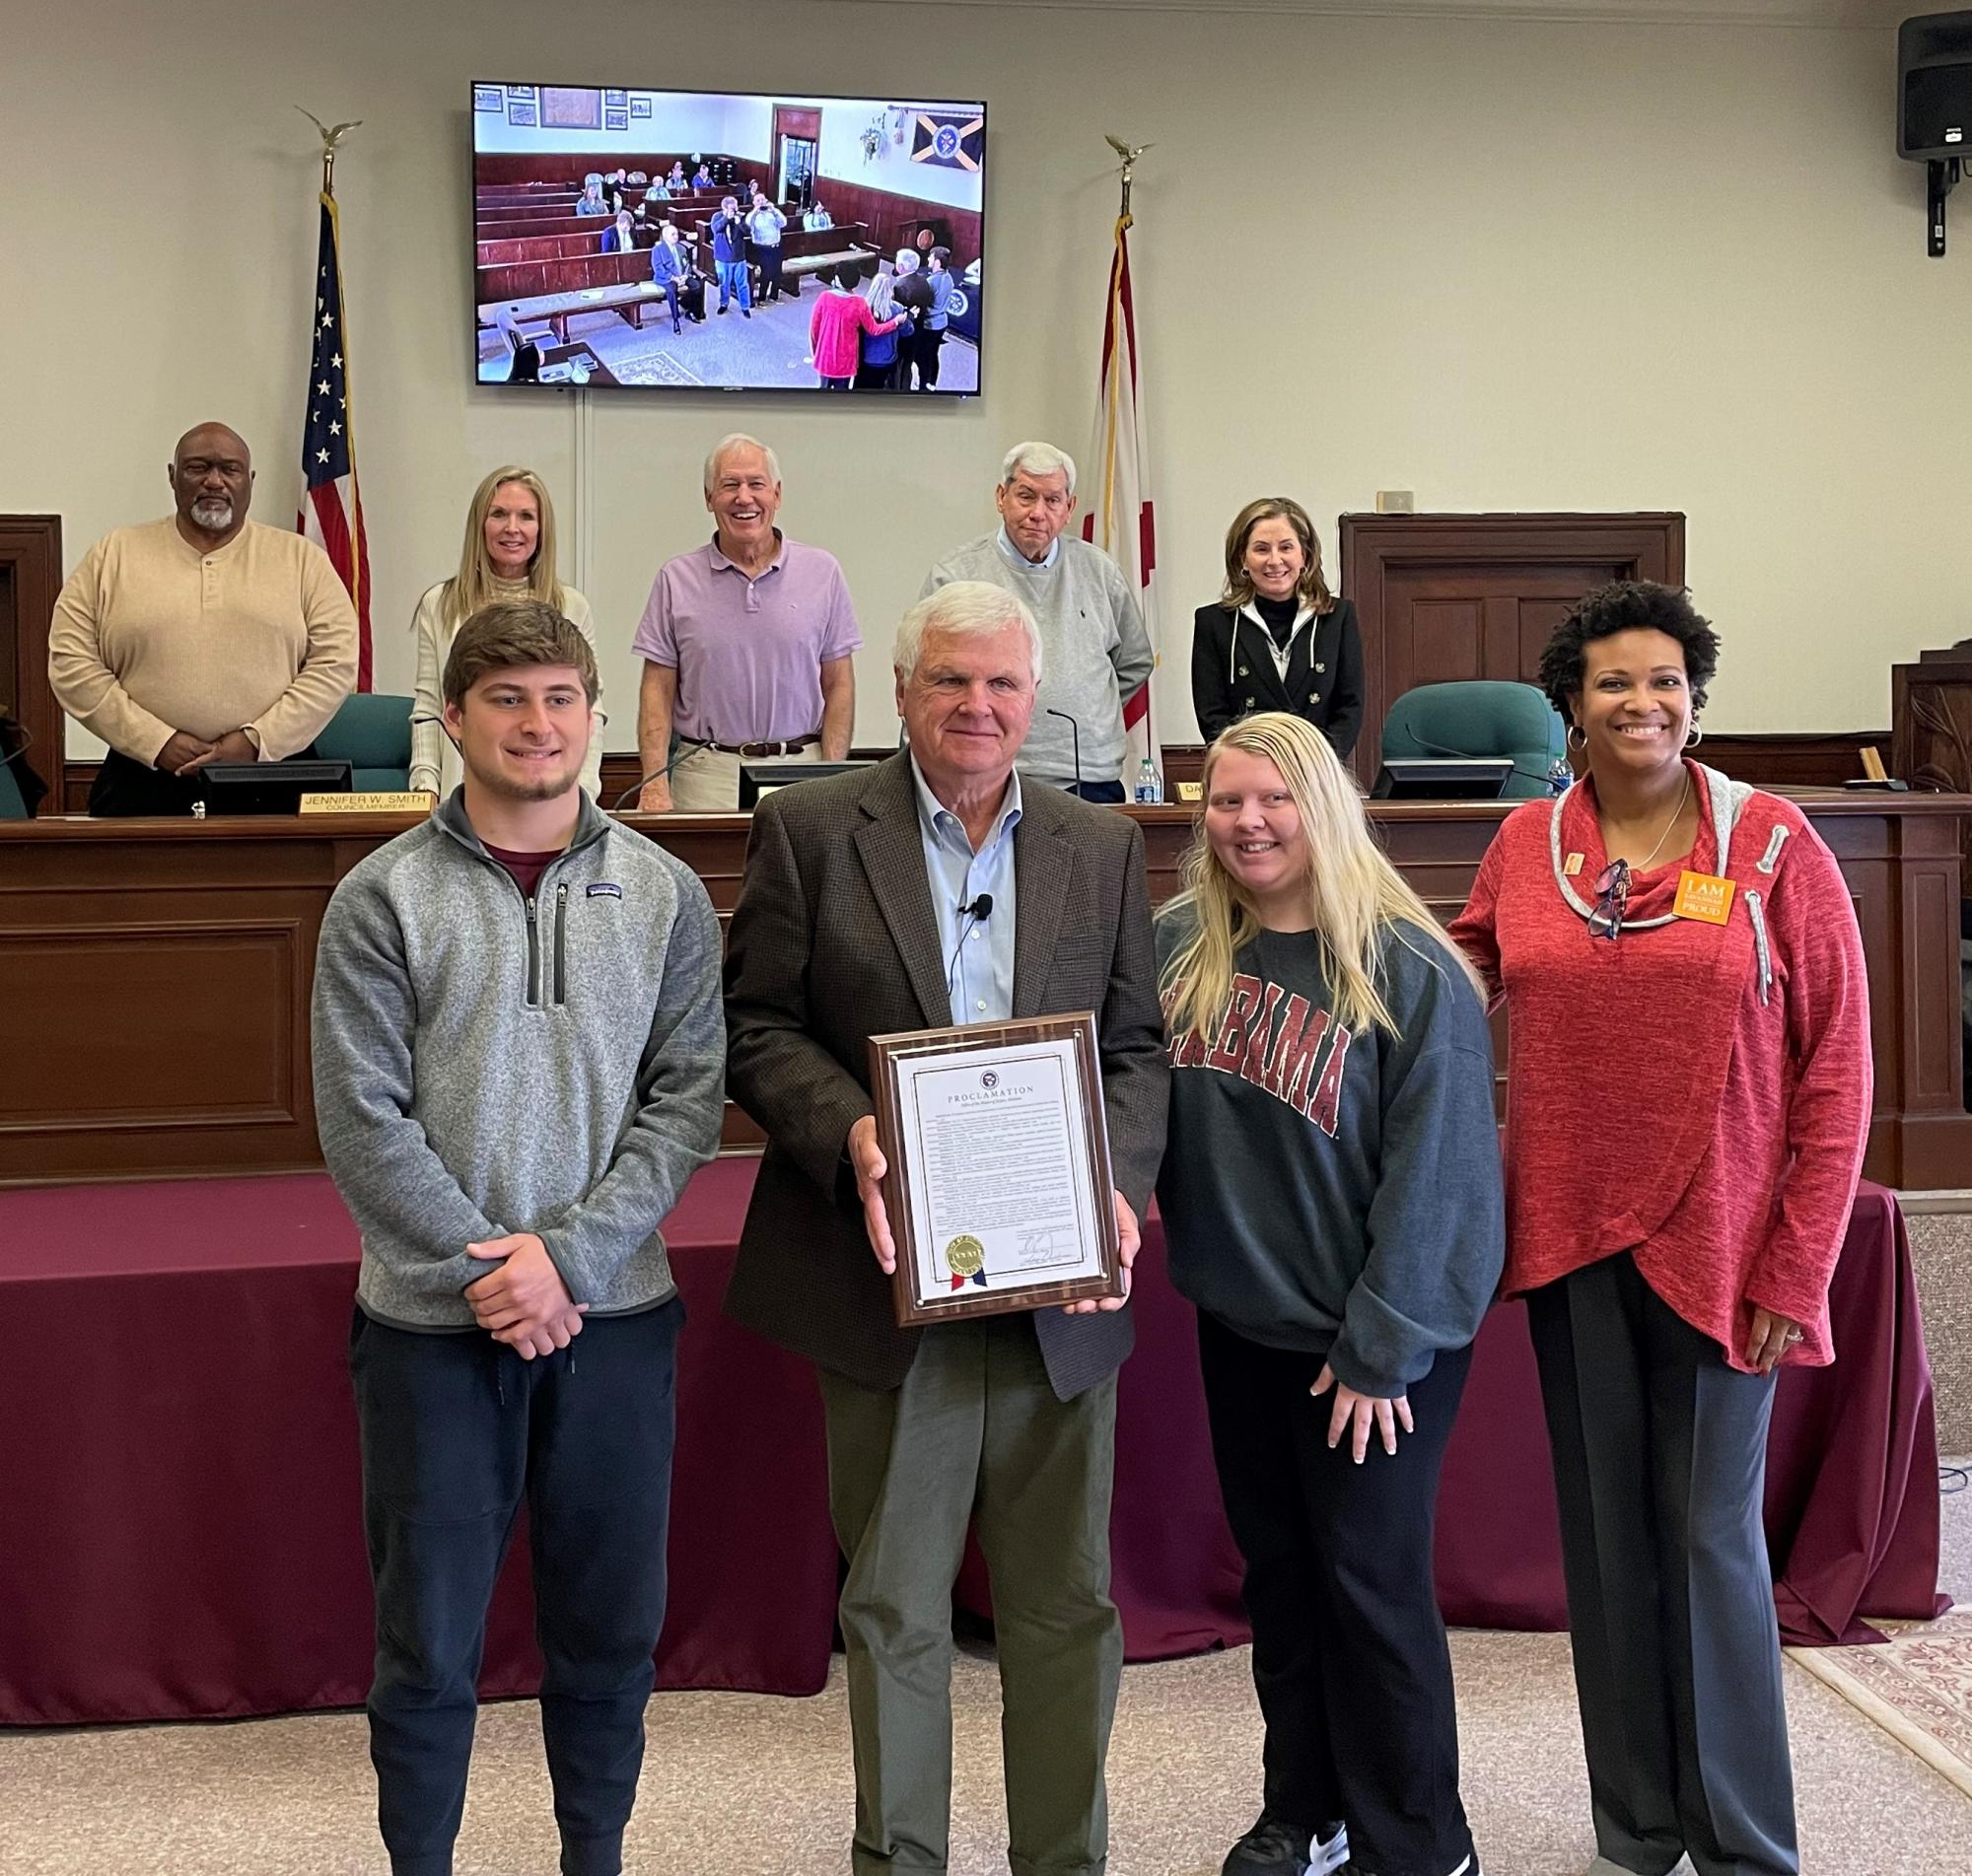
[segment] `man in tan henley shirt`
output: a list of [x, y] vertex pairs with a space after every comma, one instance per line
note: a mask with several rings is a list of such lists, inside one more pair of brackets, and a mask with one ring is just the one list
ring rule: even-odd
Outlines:
[[252, 472], [246, 444], [227, 426], [209, 422], [180, 438], [169, 475], [177, 507], [175, 518], [111, 531], [89, 550], [61, 592], [50, 627], [50, 683], [64, 710], [109, 745], [91, 794], [91, 814], [184, 814], [200, 797], [200, 770], [206, 763], [275, 761], [307, 751], [354, 685], [358, 622], [349, 596], [323, 550], [297, 533], [248, 521]]

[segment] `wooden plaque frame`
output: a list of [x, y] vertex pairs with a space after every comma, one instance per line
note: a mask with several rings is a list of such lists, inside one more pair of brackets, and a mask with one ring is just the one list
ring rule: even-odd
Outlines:
[[[897, 1325], [915, 1327], [1125, 1294], [1094, 1012], [1083, 1011], [1039, 1017], [870, 1036], [869, 1063], [879, 1141], [887, 1168], [882, 1192], [897, 1251], [894, 1292]], [[1026, 1043], [1052, 1043], [1071, 1039], [1085, 1118], [1083, 1147], [1088, 1152], [1096, 1233], [1100, 1243], [1101, 1275], [1027, 1285], [1013, 1284], [959, 1300], [929, 1300], [919, 1290], [916, 1245], [926, 1223], [916, 1216], [905, 1171], [907, 1145], [902, 1113], [899, 1067], [906, 1058], [953, 1057]]]

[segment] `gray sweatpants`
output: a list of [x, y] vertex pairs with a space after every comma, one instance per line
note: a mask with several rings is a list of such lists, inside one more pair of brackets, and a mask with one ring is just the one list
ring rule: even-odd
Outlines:
[[1799, 1868], [1777, 1626], [1762, 1516], [1766, 1447], [1775, 1379], [1731, 1370], [1715, 1344], [1657, 1298], [1627, 1253], [1601, 1260], [1527, 1297], [1554, 1460], [1578, 1693], [1599, 1855], [1637, 1876], [1664, 1876], [1687, 1853], [1698, 1876], [1796, 1876]]

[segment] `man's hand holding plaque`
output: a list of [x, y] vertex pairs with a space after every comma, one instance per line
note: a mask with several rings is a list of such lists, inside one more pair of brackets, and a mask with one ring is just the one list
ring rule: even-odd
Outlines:
[[906, 1326], [1054, 1305], [1082, 1314], [1123, 1307], [1139, 1236], [1135, 1215], [1111, 1184], [1093, 1016], [1085, 1013], [873, 1037], [870, 1046], [877, 1113], [854, 1124], [846, 1146], [871, 1244], [881, 1268], [895, 1279], [897, 1321]]

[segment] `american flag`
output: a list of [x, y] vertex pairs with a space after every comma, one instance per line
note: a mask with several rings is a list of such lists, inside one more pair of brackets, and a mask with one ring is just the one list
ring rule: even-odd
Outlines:
[[372, 689], [373, 659], [367, 544], [358, 490], [351, 419], [347, 337], [339, 256], [339, 228], [335, 200], [325, 189], [320, 195], [318, 268], [302, 459], [306, 493], [297, 520], [298, 530], [323, 547], [352, 597], [359, 621], [358, 691]]
[[[1155, 516], [1145, 464], [1146, 449], [1128, 238], [1133, 219], [1126, 213], [1116, 221], [1101, 352], [1101, 376], [1092, 446], [1082, 480], [1088, 495], [1082, 533], [1115, 560], [1136, 591], [1153, 653], [1159, 654], [1160, 638], [1153, 582], [1156, 569]], [[1122, 705], [1127, 743], [1125, 776], [1132, 779], [1145, 755], [1162, 771], [1162, 757], [1151, 716], [1152, 681], [1148, 680]]]

